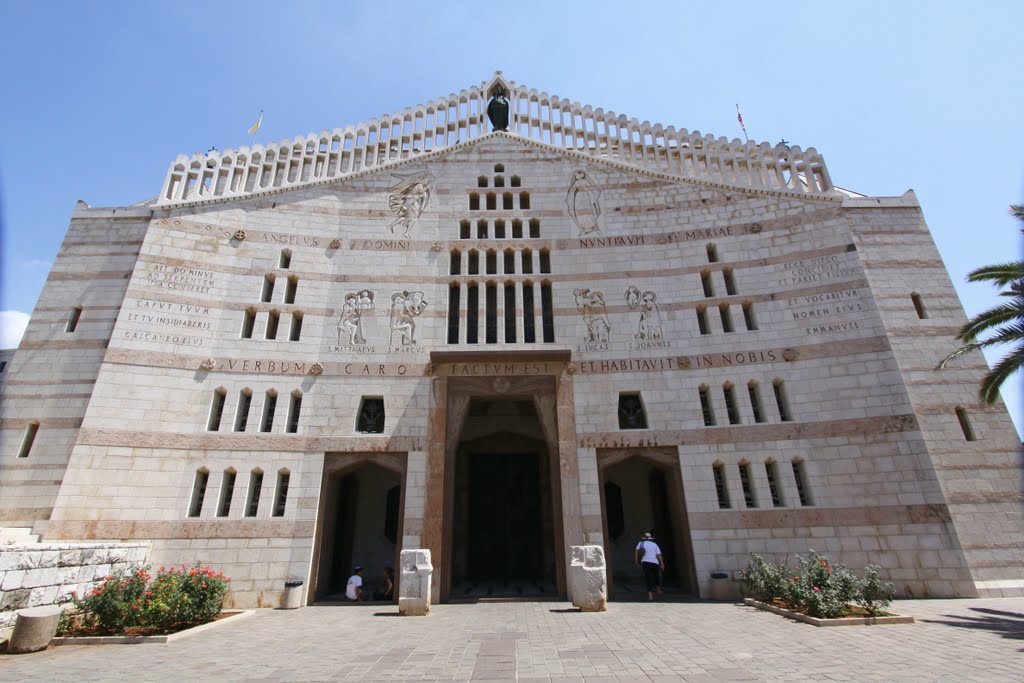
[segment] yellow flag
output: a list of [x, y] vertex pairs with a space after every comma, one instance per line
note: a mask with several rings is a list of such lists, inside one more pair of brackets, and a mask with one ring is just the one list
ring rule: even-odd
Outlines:
[[248, 134], [255, 135], [259, 129], [262, 123], [263, 111], [261, 110], [260, 114], [256, 123], [252, 125], [248, 131]]

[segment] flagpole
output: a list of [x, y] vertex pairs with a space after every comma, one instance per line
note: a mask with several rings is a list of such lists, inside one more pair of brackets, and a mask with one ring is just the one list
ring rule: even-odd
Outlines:
[[741, 113], [737, 102], [736, 107], [738, 121], [744, 133], [745, 141], [749, 143], [749, 139]]
[[257, 122], [251, 127], [249, 132], [253, 133], [252, 134], [252, 138], [250, 148], [254, 146], [257, 133], [262, 123], [263, 110], [260, 110], [260, 113]]

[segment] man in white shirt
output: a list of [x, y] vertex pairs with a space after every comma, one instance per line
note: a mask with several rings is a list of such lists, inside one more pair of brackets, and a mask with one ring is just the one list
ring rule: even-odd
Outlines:
[[660, 547], [654, 541], [651, 533], [644, 533], [635, 550], [635, 562], [643, 569], [649, 600], [654, 600], [655, 594], [662, 595], [661, 582], [661, 575], [665, 568], [663, 557]]
[[346, 596], [349, 600], [358, 601], [363, 601], [364, 597], [362, 588], [363, 580], [361, 576], [362, 567], [356, 564], [353, 575], [348, 580], [346, 590]]

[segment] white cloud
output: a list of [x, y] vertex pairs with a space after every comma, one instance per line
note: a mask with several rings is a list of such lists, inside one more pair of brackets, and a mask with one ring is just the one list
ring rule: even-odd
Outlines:
[[19, 344], [30, 318], [30, 314], [15, 310], [9, 310], [7, 311], [0, 311], [0, 349], [7, 349], [16, 348]]

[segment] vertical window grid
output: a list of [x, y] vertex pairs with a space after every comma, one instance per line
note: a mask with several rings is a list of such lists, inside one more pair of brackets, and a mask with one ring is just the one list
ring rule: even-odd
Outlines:
[[190, 517], [199, 517], [201, 514], [209, 477], [209, 472], [204, 467], [196, 471], [188, 515]]
[[290, 473], [286, 470], [282, 470], [278, 472], [274, 506], [272, 514], [273, 517], [280, 517], [284, 516], [287, 500], [290, 478]]
[[214, 393], [208, 420], [207, 431], [218, 431], [221, 423], [226, 397], [226, 390], [222, 388], [218, 388]]
[[781, 421], [792, 421], [792, 417], [790, 413], [788, 402], [782, 380], [777, 380], [773, 382], [773, 390]]
[[448, 325], [447, 340], [449, 344], [455, 344], [459, 343], [460, 292], [460, 287], [458, 283], [452, 283], [449, 288], [448, 315]]
[[761, 401], [759, 386], [757, 382], [751, 381], [748, 385], [748, 393], [750, 400], [753, 415], [755, 423], [764, 423], [765, 419]]
[[778, 467], [776, 461], [770, 460], [765, 462], [765, 472], [771, 497], [773, 507], [783, 507], [783, 501], [778, 483]]
[[730, 424], [740, 424], [740, 418], [735, 396], [734, 386], [728, 383], [722, 386], [723, 396], [726, 406], [728, 419]]
[[258, 512], [263, 480], [263, 471], [257, 468], [252, 471], [250, 475], [245, 517], [255, 517]]
[[507, 282], [504, 286], [504, 343], [517, 343], [516, 328], [516, 308], [515, 285]]
[[545, 283], [541, 285], [542, 321], [543, 339], [544, 343], [554, 343], [555, 339], [555, 334], [553, 316], [552, 290], [550, 284]]
[[719, 509], [730, 509], [731, 505], [728, 494], [726, 482], [724, 465], [720, 464], [713, 465], [713, 476]]
[[252, 391], [247, 388], [241, 391], [239, 397], [239, 401], [236, 412], [234, 427], [234, 431], [239, 432], [244, 432], [246, 428], [248, 420], [248, 416], [251, 405], [252, 397]]
[[217, 516], [220, 517], [225, 517], [229, 516], [233, 495], [236, 478], [236, 474], [235, 470], [229, 468], [223, 472], [220, 499]]
[[466, 343], [471, 344], [477, 344], [479, 340], [478, 338], [479, 322], [479, 285], [472, 283], [468, 286], [467, 295], [467, 318]]
[[705, 426], [715, 426], [715, 418], [709, 394], [708, 387], [702, 385], [699, 389], [699, 395], [703, 420]]
[[271, 432], [276, 409], [277, 397], [277, 393], [272, 390], [266, 392], [263, 410], [261, 421], [260, 432]]
[[528, 283], [524, 283], [523, 288], [523, 332], [524, 342], [529, 343], [536, 343], [534, 298], [534, 288], [532, 284]]
[[806, 475], [804, 463], [801, 459], [794, 459], [792, 462], [792, 470], [801, 506], [809, 506], [813, 505], [806, 479]]
[[297, 433], [302, 401], [302, 395], [298, 392], [292, 392], [289, 410], [289, 415], [285, 433]]
[[745, 462], [738, 465], [741, 486], [744, 496], [744, 504], [746, 508], [756, 508], [757, 504], [751, 480], [750, 464]]

